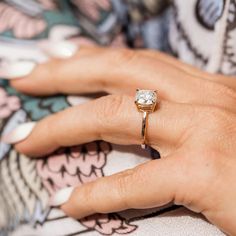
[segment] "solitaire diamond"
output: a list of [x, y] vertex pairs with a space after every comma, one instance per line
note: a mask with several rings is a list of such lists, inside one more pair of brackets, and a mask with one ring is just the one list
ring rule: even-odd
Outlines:
[[137, 90], [136, 94], [136, 98], [135, 100], [137, 104], [145, 106], [150, 105], [155, 105], [157, 101], [157, 96], [156, 91], [152, 90]]

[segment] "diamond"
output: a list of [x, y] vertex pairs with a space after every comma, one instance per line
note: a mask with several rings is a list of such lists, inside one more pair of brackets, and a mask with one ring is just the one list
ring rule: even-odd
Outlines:
[[137, 90], [136, 95], [136, 96], [135, 100], [137, 104], [142, 105], [152, 105], [156, 104], [157, 100], [157, 96], [156, 91], [152, 90]]

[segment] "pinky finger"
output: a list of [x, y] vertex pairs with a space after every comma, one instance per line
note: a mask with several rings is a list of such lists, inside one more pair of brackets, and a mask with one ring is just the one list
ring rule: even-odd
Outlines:
[[72, 187], [60, 190], [51, 200], [51, 205], [54, 206], [59, 207], [69, 216], [79, 219], [95, 213], [107, 213], [125, 210], [130, 208], [141, 209], [156, 207], [167, 204], [168, 203], [174, 201], [175, 195], [175, 191], [181, 181], [178, 179], [186, 179], [182, 173], [180, 166], [175, 158], [166, 158], [164, 159], [151, 161], [132, 169], [127, 170], [110, 176], [101, 178], [93, 182], [88, 183], [76, 188]]

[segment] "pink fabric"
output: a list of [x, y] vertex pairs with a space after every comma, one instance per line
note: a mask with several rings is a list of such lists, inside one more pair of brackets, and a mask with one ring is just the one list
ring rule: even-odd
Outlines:
[[130, 233], [136, 229], [137, 227], [133, 225], [128, 224], [122, 220], [117, 216], [105, 214], [106, 215], [101, 215], [100, 213], [100, 216], [96, 215], [88, 217], [80, 222], [88, 228], [94, 228], [99, 232], [102, 234], [110, 235], [114, 233], [124, 234], [129, 233]]
[[86, 155], [81, 148], [82, 147], [69, 148], [65, 150], [62, 150], [57, 153], [52, 155], [46, 159], [44, 159], [37, 161], [37, 170], [43, 181], [44, 185], [51, 194], [53, 194], [60, 189], [69, 186], [78, 186], [84, 183], [93, 181], [95, 179], [103, 176], [102, 168], [106, 163], [106, 156], [109, 152], [109, 147], [107, 143], [103, 142], [99, 143], [87, 144], [87, 150], [95, 148], [97, 144], [101, 150], [100, 152], [94, 151], [89, 151]]
[[74, 0], [73, 2], [77, 5], [80, 10], [93, 20], [95, 21], [99, 20], [100, 16], [100, 10], [110, 10], [111, 6], [110, 1], [108, 0]]
[[0, 88], [0, 119], [3, 119], [9, 117], [12, 113], [20, 108], [20, 101], [18, 97], [14, 96], [8, 96], [4, 89], [2, 88]]

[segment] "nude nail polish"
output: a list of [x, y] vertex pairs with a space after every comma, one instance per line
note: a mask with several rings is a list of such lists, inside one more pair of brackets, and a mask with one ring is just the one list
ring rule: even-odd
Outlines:
[[27, 123], [21, 124], [8, 134], [4, 135], [1, 139], [2, 142], [8, 144], [14, 144], [20, 142], [24, 140], [29, 136], [36, 124], [36, 122], [29, 122]]
[[79, 46], [74, 43], [69, 41], [65, 41], [55, 42], [51, 41], [53, 42], [46, 42], [39, 44], [39, 47], [48, 55], [52, 57], [63, 59], [69, 58], [73, 56], [78, 51], [79, 47]]
[[74, 187], [68, 187], [63, 189], [62, 189], [57, 192], [50, 200], [49, 205], [51, 206], [58, 207], [62, 205], [67, 202], [72, 194], [72, 193], [74, 189]]
[[11, 62], [6, 64], [0, 68], [0, 77], [4, 79], [9, 79], [7, 80], [15, 79], [29, 75], [32, 72], [36, 65], [36, 63], [32, 61], [18, 61], [14, 62]]

